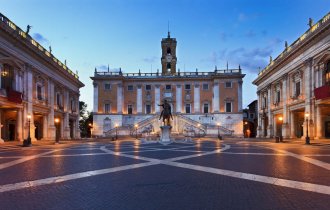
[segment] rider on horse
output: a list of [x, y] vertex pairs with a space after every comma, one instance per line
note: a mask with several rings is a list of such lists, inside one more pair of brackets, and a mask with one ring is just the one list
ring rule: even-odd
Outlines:
[[167, 125], [170, 125], [170, 117], [173, 121], [173, 118], [171, 112], [171, 107], [169, 103], [168, 104], [167, 100], [164, 100], [164, 104], [159, 105], [158, 103], [158, 106], [162, 106], [163, 108], [163, 109], [160, 116], [159, 121], [162, 117], [163, 119], [164, 124], [165, 124], [165, 120], [167, 120]]

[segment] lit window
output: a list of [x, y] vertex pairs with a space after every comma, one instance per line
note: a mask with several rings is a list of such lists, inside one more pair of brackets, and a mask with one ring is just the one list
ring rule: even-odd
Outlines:
[[191, 105], [190, 104], [186, 104], [185, 107], [186, 114], [187, 113], [191, 113]]
[[232, 112], [232, 103], [230, 102], [226, 102], [226, 112]]
[[6, 89], [12, 90], [13, 89], [14, 81], [14, 74], [13, 67], [7, 64], [4, 64], [1, 73], [1, 88]]
[[328, 61], [327, 66], [325, 73], [325, 80], [326, 84], [328, 84], [329, 86], [330, 82], [330, 61]]

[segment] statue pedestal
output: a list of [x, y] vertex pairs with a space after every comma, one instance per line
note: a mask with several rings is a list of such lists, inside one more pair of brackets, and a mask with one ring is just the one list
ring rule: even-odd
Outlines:
[[172, 126], [160, 126], [161, 130], [161, 133], [160, 142], [165, 142], [167, 143], [171, 141], [170, 137]]

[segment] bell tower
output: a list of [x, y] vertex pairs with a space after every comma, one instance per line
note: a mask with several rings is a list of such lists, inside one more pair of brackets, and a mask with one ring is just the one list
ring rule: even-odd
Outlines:
[[162, 68], [162, 75], [171, 75], [176, 73], [176, 62], [177, 64], [176, 50], [177, 42], [175, 38], [171, 38], [170, 36], [170, 32], [168, 30], [168, 34], [167, 38], [163, 38], [161, 42], [162, 54], [161, 60]]

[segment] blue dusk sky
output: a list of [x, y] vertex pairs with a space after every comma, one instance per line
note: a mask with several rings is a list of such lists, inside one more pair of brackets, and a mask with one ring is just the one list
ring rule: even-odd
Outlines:
[[251, 83], [257, 76], [258, 68], [264, 68], [269, 61], [270, 54], [274, 59], [283, 50], [285, 40], [290, 44], [294, 41], [308, 29], [308, 18], [312, 18], [316, 22], [330, 11], [330, 0], [278, 0], [274, 1], [266, 0], [261, 1], [251, 0], [209, 0], [128, 0], [124, 1], [114, 0], [0, 0], [0, 11], [17, 25], [24, 30], [28, 24], [32, 26], [30, 33], [35, 39], [47, 49], [51, 44], [53, 54], [61, 61], [67, 60], [67, 64], [73, 71], [78, 70], [80, 79], [86, 86], [81, 89], [81, 100], [86, 102], [90, 111], [93, 105], [93, 90], [91, 76], [93, 76], [95, 66], [98, 70], [106, 70], [108, 65], [115, 72], [120, 66], [124, 73], [135, 72], [155, 72], [161, 68], [160, 59], [161, 55], [160, 40], [167, 36], [168, 20], [170, 24], [171, 37], [177, 38], [177, 54], [178, 60], [177, 67], [182, 71], [210, 71], [214, 70], [215, 65], [220, 69], [226, 68], [227, 60], [230, 68], [238, 68], [239, 63], [245, 74], [243, 89], [243, 108], [256, 99], [256, 87]]

